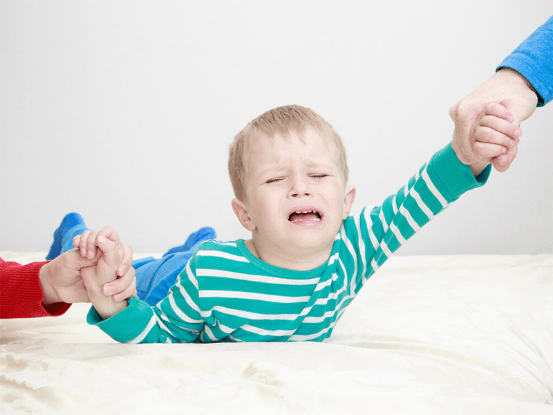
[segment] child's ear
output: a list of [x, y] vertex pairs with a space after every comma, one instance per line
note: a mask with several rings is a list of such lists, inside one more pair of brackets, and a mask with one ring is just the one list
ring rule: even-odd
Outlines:
[[343, 218], [344, 221], [348, 216], [349, 214], [356, 196], [356, 190], [355, 186], [351, 185], [345, 189], [344, 205]]
[[256, 226], [249, 214], [247, 210], [246, 204], [238, 198], [234, 198], [231, 203], [233, 211], [244, 228], [250, 231], [256, 230]]

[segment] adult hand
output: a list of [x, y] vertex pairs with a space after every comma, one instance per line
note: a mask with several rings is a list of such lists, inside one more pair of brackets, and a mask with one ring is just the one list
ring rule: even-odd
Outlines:
[[[473, 92], [453, 105], [450, 109], [450, 115], [455, 124], [455, 129], [453, 135], [453, 147], [461, 162], [468, 164], [477, 157], [473, 152], [475, 139], [471, 134], [481, 114], [489, 103], [499, 103], [508, 109], [514, 116], [513, 122], [517, 125], [531, 116], [535, 110], [538, 100], [535, 91], [526, 79], [517, 72], [508, 68], [503, 68]], [[502, 172], [507, 170], [517, 155], [519, 139], [515, 145], [508, 149], [507, 153], [493, 158], [492, 163], [496, 170]]]
[[[84, 285], [82, 281], [81, 269], [96, 265], [101, 255], [100, 251], [93, 259], [83, 258], [77, 249], [66, 252], [43, 266], [40, 271], [39, 276], [43, 290], [44, 296], [43, 304], [46, 305], [61, 302], [69, 303], [86, 302], [90, 302]], [[136, 295], [136, 285], [135, 270], [131, 267], [132, 261], [132, 249], [129, 245], [123, 244], [124, 252], [124, 257], [121, 263], [119, 270], [122, 276], [114, 281], [104, 285], [104, 293], [108, 295], [113, 294], [114, 301], [119, 301]]]

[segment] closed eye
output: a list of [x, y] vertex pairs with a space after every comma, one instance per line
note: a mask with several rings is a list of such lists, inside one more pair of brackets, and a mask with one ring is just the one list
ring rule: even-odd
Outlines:
[[283, 178], [281, 177], [276, 177], [278, 178], [273, 178], [266, 181], [267, 184], [273, 183], [283, 180]]
[[311, 175], [310, 176], [310, 177], [317, 178], [319, 179], [322, 178], [329, 176], [326, 174], [313, 174]]

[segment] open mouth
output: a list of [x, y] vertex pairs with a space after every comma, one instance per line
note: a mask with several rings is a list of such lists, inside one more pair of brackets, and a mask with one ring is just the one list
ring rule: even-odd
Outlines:
[[314, 210], [308, 210], [304, 211], [296, 211], [291, 213], [288, 220], [293, 223], [297, 222], [310, 221], [320, 221], [322, 217], [322, 216], [318, 211]]

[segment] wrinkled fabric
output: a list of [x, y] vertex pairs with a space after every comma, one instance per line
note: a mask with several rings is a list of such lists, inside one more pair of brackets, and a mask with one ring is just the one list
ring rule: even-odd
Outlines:
[[[0, 321], [0, 413], [83, 414], [112, 413], [260, 413], [272, 413], [471, 414], [553, 414], [553, 254], [534, 256], [470, 256], [392, 257], [368, 283], [371, 287], [361, 292], [341, 319], [328, 343], [275, 343], [157, 344], [137, 345], [117, 344], [105, 334], [85, 322], [88, 304], [75, 304], [64, 316], [53, 318], [8, 320]], [[37, 260], [36, 256], [1, 254], [5, 260]]]

